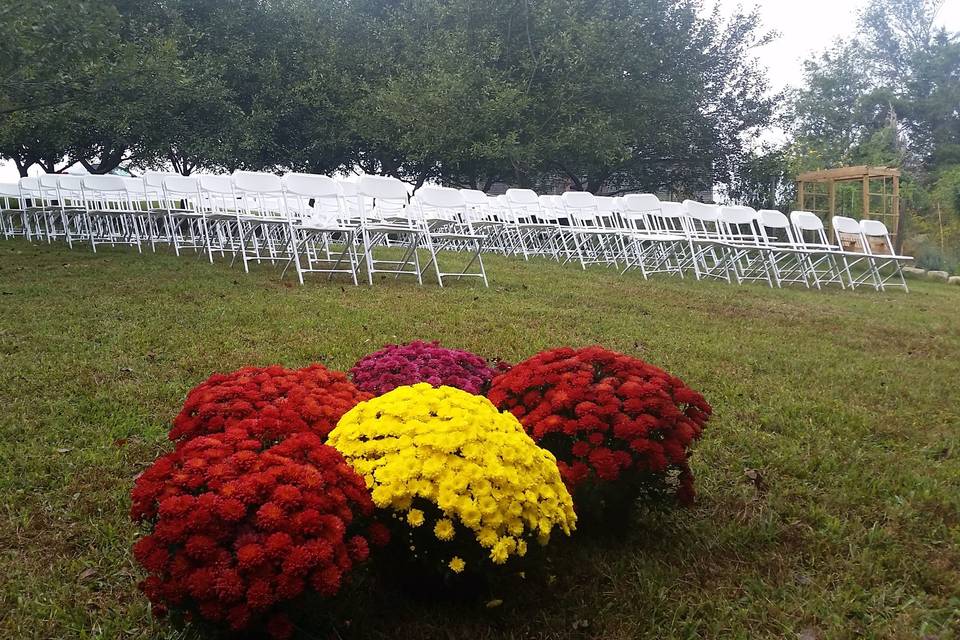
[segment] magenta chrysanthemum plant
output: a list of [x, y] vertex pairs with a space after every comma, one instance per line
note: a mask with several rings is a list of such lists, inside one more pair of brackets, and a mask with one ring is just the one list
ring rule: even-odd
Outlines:
[[366, 356], [357, 362], [350, 371], [355, 384], [359, 389], [377, 395], [381, 395], [401, 386], [425, 382], [437, 387], [444, 385], [453, 387], [475, 394], [484, 393], [493, 377], [508, 368], [504, 363], [490, 364], [482, 357], [467, 351], [442, 347], [438, 342], [414, 341], [403, 345], [387, 345], [382, 349]]

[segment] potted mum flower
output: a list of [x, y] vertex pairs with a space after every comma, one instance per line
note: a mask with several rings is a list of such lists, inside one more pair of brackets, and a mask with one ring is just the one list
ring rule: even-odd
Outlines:
[[278, 440], [292, 433], [311, 432], [324, 438], [343, 414], [358, 402], [369, 398], [370, 394], [358, 390], [342, 373], [328, 370], [318, 363], [293, 371], [276, 365], [262, 368], [244, 368], [228, 373], [216, 373], [189, 392], [181, 411], [175, 419], [168, 438], [181, 442], [197, 436], [221, 432], [243, 420], [256, 417], [256, 422], [247, 424], [258, 429], [257, 437], [265, 441]]
[[515, 415], [535, 441], [556, 455], [562, 478], [573, 494], [579, 516], [605, 523], [626, 522], [638, 497], [653, 501], [669, 498], [688, 505], [694, 498], [693, 477], [688, 464], [691, 444], [699, 438], [712, 410], [701, 394], [689, 388], [679, 379], [646, 362], [596, 346], [581, 349], [559, 348], [539, 353], [495, 378], [487, 395], [494, 405]]
[[537, 446], [511, 414], [499, 412], [486, 398], [445, 386], [434, 388], [425, 383], [402, 387], [359, 404], [342, 417], [328, 439], [364, 479], [391, 535], [391, 549], [386, 555], [405, 559], [404, 571], [420, 579], [438, 576], [482, 575], [526, 555], [532, 546], [545, 545], [556, 530], [568, 536], [576, 524], [572, 501], [562, 481], [553, 455]]
[[245, 428], [232, 427], [221, 433], [194, 438], [159, 459], [138, 478], [132, 493], [131, 517], [148, 530], [133, 546], [134, 556], [149, 574], [140, 585], [158, 618], [172, 611], [179, 617], [233, 632], [264, 632], [278, 640], [289, 637], [294, 629], [288, 616], [308, 594], [323, 599], [336, 595], [356, 564], [367, 560], [371, 544], [386, 544], [388, 533], [383, 526], [369, 523], [374, 507], [363, 481], [345, 462], [341, 455], [313, 433], [298, 434], [267, 448]]
[[482, 394], [498, 371], [503, 371], [507, 367], [501, 363], [494, 368], [483, 358], [467, 351], [442, 347], [438, 342], [415, 341], [402, 345], [389, 345], [359, 360], [350, 371], [353, 381], [360, 390], [377, 395], [381, 395], [401, 386], [425, 382], [435, 387], [443, 385], [454, 387], [475, 394]]

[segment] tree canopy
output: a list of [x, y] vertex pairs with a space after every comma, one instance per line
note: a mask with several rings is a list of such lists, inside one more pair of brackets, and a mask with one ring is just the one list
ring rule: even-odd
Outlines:
[[568, 184], [571, 188], [610, 192], [635, 189], [692, 192], [729, 179], [745, 153], [749, 136], [770, 123], [774, 99], [750, 50], [768, 40], [754, 12], [725, 19], [696, 0], [274, 0], [36, 0], [30, 3], [6, 3], [0, 11], [0, 155], [14, 160], [22, 173], [35, 164], [50, 172], [78, 162], [92, 172], [164, 166], [185, 174], [202, 169], [298, 170], [328, 172], [354, 169], [396, 176], [417, 185], [429, 179], [484, 188], [499, 180], [521, 185]]

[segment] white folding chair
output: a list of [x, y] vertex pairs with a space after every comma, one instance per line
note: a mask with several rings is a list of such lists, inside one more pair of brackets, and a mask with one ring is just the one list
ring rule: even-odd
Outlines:
[[83, 202], [91, 228], [91, 243], [95, 252], [97, 244], [108, 244], [112, 246], [126, 244], [137, 247], [138, 251], [142, 253], [142, 242], [146, 236], [143, 228], [142, 211], [135, 206], [124, 180], [118, 176], [104, 175], [86, 175], [81, 178], [81, 190]]
[[19, 183], [0, 183], [0, 228], [6, 240], [16, 237], [30, 238], [30, 231], [28, 219], [21, 205], [22, 197]]
[[[441, 187], [426, 186], [420, 188], [412, 200], [413, 205], [426, 229], [430, 262], [422, 267], [421, 274], [433, 265], [441, 288], [445, 277], [459, 279], [466, 277], [479, 277], [487, 287], [488, 283], [481, 255], [485, 239], [485, 235], [473, 233], [466, 221], [468, 208], [462, 194], [456, 189]], [[457, 271], [445, 271], [446, 267], [441, 267], [440, 260], [441, 252], [454, 252], [465, 253], [467, 257], [466, 264]], [[478, 265], [475, 271], [470, 271], [474, 264]]]
[[320, 175], [296, 173], [288, 173], [282, 179], [288, 213], [293, 221], [294, 252], [299, 258], [288, 262], [296, 265], [299, 281], [303, 283], [303, 273], [314, 272], [328, 274], [328, 280], [338, 273], [349, 273], [354, 285], [358, 285], [357, 274], [359, 263], [356, 248], [358, 228], [351, 220], [352, 216], [342, 195], [341, 186], [332, 178]]
[[757, 229], [757, 212], [750, 207], [736, 206], [722, 206], [719, 210], [719, 224], [721, 236], [727, 247], [728, 259], [738, 284], [748, 281], [766, 281], [769, 286], [773, 287], [775, 283], [773, 264], [773, 249], [764, 243]]
[[510, 224], [515, 247], [512, 252], [522, 254], [526, 261], [532, 255], [545, 255], [557, 259], [554, 240], [558, 230], [558, 224], [545, 222], [538, 196], [532, 189], [510, 188], [502, 197], [502, 214], [508, 217], [507, 222]]
[[[865, 245], [867, 250], [874, 258], [874, 262], [881, 290], [889, 286], [900, 287], [909, 292], [902, 270], [903, 263], [913, 261], [913, 257], [901, 255], [897, 253], [884, 223], [878, 220], [860, 220], [861, 233], [866, 241]], [[887, 275], [883, 275], [886, 269]]]
[[496, 218], [495, 210], [488, 195], [481, 191], [472, 189], [459, 189], [466, 205], [465, 220], [471, 232], [485, 236], [484, 249], [505, 255], [509, 253], [508, 242], [505, 236], [505, 222]]
[[35, 204], [39, 209], [45, 236], [48, 243], [58, 240], [65, 240], [72, 249], [72, 238], [70, 232], [70, 225], [61, 202], [59, 200], [58, 184], [59, 174], [44, 174], [37, 177], [37, 191], [38, 197]]
[[249, 271], [249, 264], [254, 261], [258, 263], [267, 262], [288, 266], [291, 261], [295, 263], [298, 275], [302, 284], [302, 276], [298, 253], [294, 250], [293, 223], [286, 206], [283, 184], [280, 178], [274, 174], [236, 170], [231, 176], [237, 201], [237, 223], [240, 230], [239, 248], [245, 272]]
[[577, 257], [583, 269], [589, 264], [617, 265], [617, 258], [622, 252], [619, 242], [620, 230], [607, 226], [611, 221], [602, 214], [598, 200], [592, 193], [581, 191], [568, 191], [560, 196], [564, 213], [570, 225], [568, 230], [573, 240]]
[[360, 212], [361, 243], [364, 253], [364, 260], [369, 284], [373, 285], [374, 273], [389, 273], [398, 278], [402, 275], [414, 276], [421, 285], [422, 277], [418, 250], [426, 241], [426, 229], [406, 212], [408, 197], [407, 185], [393, 177], [363, 175], [357, 185], [357, 196]]
[[205, 223], [205, 235], [208, 246], [208, 255], [212, 258], [213, 252], [218, 252], [222, 258], [228, 251], [235, 258], [237, 252], [242, 252], [243, 231], [241, 227], [237, 196], [230, 176], [201, 174], [197, 177], [199, 194], [199, 204]]
[[42, 241], [46, 235], [47, 222], [45, 216], [45, 200], [39, 177], [32, 176], [19, 179], [20, 205], [28, 232], [27, 239], [31, 241], [36, 240]]
[[798, 246], [789, 220], [780, 210], [757, 210], [757, 224], [762, 244], [771, 248], [771, 267], [775, 281], [779, 286], [785, 283], [801, 283], [809, 289], [810, 283], [808, 276], [808, 252]]
[[685, 217], [687, 235], [690, 253], [691, 265], [696, 279], [707, 278], [725, 279], [728, 283], [732, 281], [730, 274], [732, 268], [730, 247], [725, 244], [720, 228], [720, 207], [686, 199], [682, 204]]
[[808, 276], [812, 279], [814, 286], [820, 289], [822, 284], [838, 284], [845, 290], [846, 286], [838, 260], [839, 248], [829, 243], [823, 223], [818, 216], [810, 212], [804, 211], [793, 211], [790, 215], [790, 219], [794, 232], [794, 236], [798, 246], [807, 252]]
[[867, 284], [873, 286], [875, 290], [880, 290], [881, 286], [878, 269], [867, 247], [867, 242], [862, 232], [859, 222], [851, 218], [843, 216], [833, 216], [831, 223], [839, 250], [837, 254], [843, 265], [843, 270], [847, 277], [847, 284], [853, 289], [860, 285]]
[[[638, 266], [645, 277], [659, 273], [677, 275], [683, 280], [685, 269], [693, 267], [683, 204], [669, 201], [658, 202], [655, 208], [649, 208], [644, 214], [644, 229], [630, 232], [631, 249], [628, 253], [630, 260], [624, 272], [633, 266]], [[646, 205], [650, 205], [651, 201], [647, 198]]]
[[90, 220], [84, 204], [82, 189], [82, 179], [79, 175], [57, 174], [56, 184], [57, 202], [61, 212], [61, 218], [68, 246], [73, 247], [73, 241], [91, 241], [92, 237]]
[[[193, 250], [199, 255], [205, 254], [211, 263], [213, 262], [212, 247], [208, 237], [206, 211], [202, 204], [199, 180], [192, 176], [184, 176], [177, 174], [153, 174], [148, 183], [149, 198], [154, 202], [153, 198], [157, 198], [154, 218], [165, 216], [168, 236], [176, 255], [180, 255], [181, 248]], [[159, 179], [159, 194], [154, 184]]]
[[175, 255], [179, 255], [179, 247], [175, 238], [177, 234], [173, 226], [168, 209], [164, 206], [162, 184], [163, 177], [171, 174], [159, 172], [145, 172], [140, 179], [139, 194], [143, 201], [144, 211], [144, 218], [151, 247], [155, 252], [157, 243], [168, 244], [174, 248]]

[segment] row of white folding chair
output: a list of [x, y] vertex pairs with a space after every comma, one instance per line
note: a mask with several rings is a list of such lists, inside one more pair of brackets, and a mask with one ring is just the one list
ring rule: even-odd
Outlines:
[[[336, 182], [325, 176], [289, 174], [282, 182], [272, 174], [239, 171], [230, 176], [205, 175], [189, 178], [173, 174], [147, 173], [142, 180], [105, 176], [80, 177], [58, 176], [28, 180], [9, 193], [11, 201], [4, 204], [3, 231], [7, 238], [18, 232], [52, 240], [65, 235], [57, 230], [52, 212], [62, 213], [66, 201], [63, 182], [75, 181], [76, 200], [83, 205], [75, 209], [88, 219], [92, 231], [87, 233], [95, 250], [97, 241], [121, 242], [117, 230], [130, 230], [125, 239], [139, 247], [142, 240], [171, 243], [177, 253], [183, 248], [205, 249], [212, 261], [214, 252], [240, 255], [247, 270], [250, 260], [295, 263], [299, 276], [310, 268], [318, 254], [313, 242], [321, 237], [327, 259], [332, 237], [345, 249], [337, 253], [333, 271], [342, 271], [340, 264], [350, 264], [349, 272], [356, 278], [353, 234], [361, 237], [370, 282], [375, 271], [414, 275], [422, 282], [417, 251], [425, 230], [408, 216], [406, 185], [392, 178], [364, 175], [358, 183]], [[373, 249], [378, 245], [406, 247], [402, 260], [373, 260]], [[466, 272], [444, 273], [431, 252], [431, 261], [442, 284], [443, 277], [476, 275], [487, 281], [481, 265], [477, 275]], [[462, 234], [461, 243], [452, 243], [457, 248], [471, 244], [475, 239]], [[297, 264], [299, 250], [305, 251], [306, 265]], [[104, 231], [102, 219], [115, 223]], [[14, 204], [22, 201], [30, 204], [22, 209]]]

